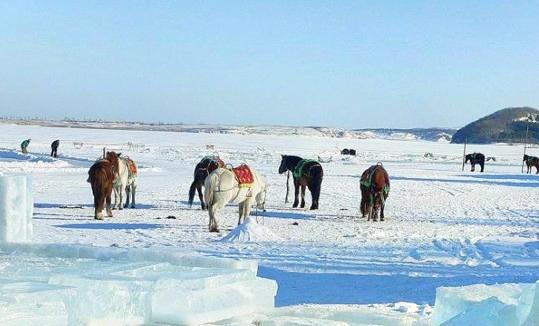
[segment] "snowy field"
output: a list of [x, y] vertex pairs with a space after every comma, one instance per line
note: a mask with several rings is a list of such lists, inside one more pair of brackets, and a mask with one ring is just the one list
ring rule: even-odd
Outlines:
[[[521, 174], [522, 147], [505, 145], [468, 145], [468, 152], [477, 151], [496, 158], [496, 163], [488, 162], [484, 174], [461, 171], [462, 146], [432, 142], [365, 139], [327, 138], [308, 136], [237, 135], [58, 128], [0, 124], [0, 173], [32, 174], [35, 200], [34, 241], [40, 243], [76, 243], [109, 247], [165, 249], [171, 247], [193, 250], [211, 256], [256, 259], [260, 262], [259, 276], [274, 279], [278, 282], [277, 306], [305, 304], [380, 304], [407, 312], [409, 305], [394, 305], [399, 302], [414, 302], [419, 310], [434, 304], [436, 287], [479, 283], [536, 282], [539, 275], [539, 176]], [[215, 153], [235, 166], [245, 162], [261, 173], [268, 183], [267, 212], [258, 212], [257, 220], [267, 230], [267, 237], [260, 233], [253, 242], [233, 242], [221, 241], [237, 222], [237, 208], [229, 205], [222, 214], [222, 233], [210, 234], [207, 229], [208, 217], [196, 201], [191, 209], [186, 203], [195, 164], [203, 157]], [[88, 168], [100, 154], [104, 146], [130, 156], [139, 164], [138, 208], [114, 212], [114, 218], [94, 222], [90, 184], [86, 182]], [[284, 204], [286, 176], [277, 174], [281, 153], [332, 161], [322, 164], [325, 172], [319, 211], [291, 209], [291, 204]], [[359, 217], [359, 174], [377, 161], [383, 162], [391, 178], [391, 192], [387, 201], [385, 222], [370, 223]], [[50, 144], [55, 139], [61, 139], [58, 159], [49, 158]], [[28, 155], [19, 155], [18, 148], [21, 140], [32, 138]], [[344, 157], [338, 154], [341, 148], [356, 148], [358, 157]], [[215, 150], [207, 150], [205, 145], [214, 145]], [[433, 154], [433, 158], [423, 157], [426, 152]], [[306, 198], [308, 208], [311, 199], [309, 193]]]

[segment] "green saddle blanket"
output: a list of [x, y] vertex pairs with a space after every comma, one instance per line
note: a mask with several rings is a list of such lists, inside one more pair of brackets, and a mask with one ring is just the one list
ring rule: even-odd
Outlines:
[[319, 164], [319, 162], [315, 160], [305, 159], [301, 159], [303, 160], [299, 161], [295, 168], [293, 172], [293, 176], [296, 178], [301, 178], [299, 177], [303, 176], [305, 166], [308, 164], [313, 163]]

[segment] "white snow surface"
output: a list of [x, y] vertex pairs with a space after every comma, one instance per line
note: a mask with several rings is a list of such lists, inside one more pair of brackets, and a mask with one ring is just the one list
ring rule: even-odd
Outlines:
[[[436, 288], [442, 286], [460, 286], [478, 283], [534, 283], [539, 277], [539, 176], [521, 174], [522, 147], [506, 145], [468, 145], [468, 152], [477, 151], [496, 158], [496, 162], [487, 162], [485, 174], [461, 171], [462, 145], [411, 140], [329, 138], [298, 135], [260, 135], [189, 133], [61, 128], [0, 124], [2, 135], [0, 142], [0, 174], [28, 173], [32, 176], [35, 202], [34, 222], [34, 241], [38, 243], [69, 243], [122, 248], [187, 249], [209, 256], [254, 259], [260, 263], [258, 275], [276, 280], [279, 285], [276, 302], [278, 306], [305, 304], [326, 305], [376, 305], [378, 311], [418, 316], [423, 310], [394, 307], [395, 302], [410, 302], [419, 307], [434, 304]], [[237, 206], [228, 206], [222, 211], [223, 234], [208, 233], [208, 215], [197, 203], [190, 209], [186, 202], [195, 164], [203, 157], [215, 153], [232, 165], [247, 163], [259, 171], [268, 182], [267, 211], [259, 214], [264, 220], [263, 226], [279, 237], [245, 242], [219, 241], [237, 224]], [[105, 147], [130, 155], [140, 166], [136, 209], [114, 211], [114, 218], [94, 222], [91, 189], [86, 181], [88, 168]], [[332, 162], [323, 163], [324, 175], [319, 211], [295, 209], [284, 203], [286, 176], [277, 174], [281, 154], [295, 154], [307, 158], [328, 157]], [[379, 161], [383, 163], [391, 177], [391, 191], [387, 201], [385, 222], [368, 222], [358, 216], [360, 196], [359, 177], [362, 171]], [[31, 137], [28, 158], [17, 153], [20, 141]], [[50, 144], [55, 139], [61, 139], [58, 159], [49, 158]], [[339, 154], [341, 148], [356, 148], [357, 157], [344, 157]], [[424, 153], [434, 153], [432, 158], [424, 157]], [[205, 145], [214, 145], [214, 150], [207, 150]], [[308, 208], [311, 196], [307, 193], [306, 199]]]

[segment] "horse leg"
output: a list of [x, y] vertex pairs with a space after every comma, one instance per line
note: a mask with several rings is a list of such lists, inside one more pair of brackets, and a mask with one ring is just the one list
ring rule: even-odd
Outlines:
[[219, 232], [218, 220], [217, 215], [220, 208], [218, 203], [212, 203], [211, 207], [208, 208], [209, 213], [210, 217], [210, 232]]
[[126, 187], [122, 186], [119, 190], [119, 199], [118, 208], [119, 210], [123, 210], [123, 204], [122, 206], [123, 200], [123, 196], [126, 191]]
[[239, 203], [238, 212], [239, 214], [238, 225], [241, 225], [242, 221], [242, 216], [244, 219], [244, 206], [246, 203], [246, 201]]
[[385, 200], [384, 198], [384, 202], [382, 202], [380, 210], [380, 221], [384, 221], [385, 218], [384, 213], [385, 204]]
[[125, 208], [129, 208], [130, 200], [131, 189], [132, 185], [128, 185], [126, 188], [126, 201], [124, 207]]
[[301, 203], [300, 208], [304, 208], [305, 206], [305, 196], [306, 186], [302, 185], [301, 185], [300, 190], [301, 188]]
[[480, 162], [481, 171], [479, 172], [483, 173], [484, 171], [484, 162], [482, 162], [481, 164]]
[[373, 211], [373, 207], [369, 204], [366, 205], [367, 209], [367, 221], [370, 221], [372, 217]]
[[113, 217], [112, 211], [111, 208], [111, 201], [112, 189], [108, 188], [106, 192], [106, 205], [107, 213], [108, 217]]
[[206, 209], [206, 205], [204, 201], [202, 189], [202, 184], [198, 184], [196, 187], [196, 189], [198, 193], [200, 202], [201, 202], [201, 209], [204, 210]]
[[298, 197], [299, 195], [299, 183], [294, 177], [294, 192], [295, 200], [294, 198], [293, 208], [297, 208], [299, 201]]
[[474, 172], [475, 170], [475, 165], [473, 162], [471, 165], [471, 172]]
[[310, 210], [315, 210], [319, 208], [319, 203], [320, 189], [320, 185], [314, 184], [313, 184], [309, 186], [309, 189], [311, 193], [312, 202], [311, 205]]
[[136, 187], [136, 183], [133, 183], [131, 186], [131, 195], [132, 193], [131, 208], [135, 209], [134, 208], [136, 207], [135, 199]]
[[366, 205], [367, 203], [365, 199], [365, 195], [362, 194], [360, 205], [360, 209], [361, 217], [364, 218], [366, 217], [366, 211], [367, 213]]
[[103, 219], [103, 215], [102, 211], [103, 209], [105, 199], [103, 195], [104, 194], [94, 192], [94, 219], [102, 220]]

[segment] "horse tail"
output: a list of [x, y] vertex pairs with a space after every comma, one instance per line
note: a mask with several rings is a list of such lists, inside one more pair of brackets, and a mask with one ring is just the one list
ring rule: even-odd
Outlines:
[[311, 188], [314, 196], [313, 197], [318, 201], [320, 195], [321, 189], [321, 185], [323, 178], [323, 170], [321, 164], [317, 164], [312, 166], [310, 170], [310, 174], [312, 182]]
[[191, 185], [190, 187], [189, 194], [189, 201], [188, 199], [189, 206], [192, 206], [196, 190], [196, 180], [194, 180]]
[[210, 209], [214, 199], [214, 190], [213, 188], [218, 186], [219, 180], [219, 176], [215, 173], [211, 173], [205, 180], [204, 184], [205, 188], [204, 191], [204, 195], [208, 209]]

